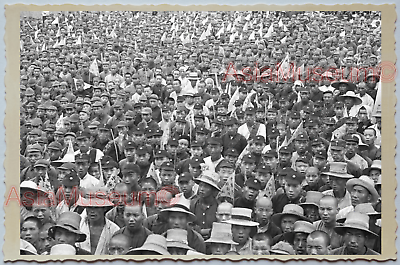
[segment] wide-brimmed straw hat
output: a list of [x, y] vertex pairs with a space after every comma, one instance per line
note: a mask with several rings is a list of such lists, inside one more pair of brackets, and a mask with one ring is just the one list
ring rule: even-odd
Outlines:
[[87, 189], [83, 197], [80, 197], [78, 201], [77, 200], [77, 205], [85, 207], [113, 207], [114, 205], [109, 199], [106, 192], [99, 189]]
[[20, 255], [38, 255], [37, 252], [36, 248], [30, 243], [25, 240], [21, 239], [20, 240]]
[[232, 208], [232, 212], [231, 219], [224, 222], [226, 223], [234, 225], [239, 225], [244, 226], [255, 227], [259, 225], [259, 223], [251, 220], [252, 214], [252, 210], [247, 208]]
[[203, 182], [210, 185], [219, 191], [220, 191], [220, 187], [218, 186], [219, 180], [219, 175], [216, 173], [212, 171], [206, 170], [196, 179], [195, 180], [196, 183], [199, 184], [199, 182]]
[[368, 190], [371, 195], [372, 195], [372, 199], [371, 203], [374, 203], [378, 201], [379, 197], [379, 195], [375, 187], [374, 181], [369, 177], [364, 175], [363, 175], [358, 178], [354, 178], [347, 181], [346, 185], [346, 189], [351, 193], [351, 192], [356, 185], [363, 187]]
[[293, 248], [289, 243], [282, 241], [278, 242], [278, 243], [271, 247], [270, 252], [271, 255], [295, 255], [295, 252]]
[[371, 170], [374, 169], [382, 170], [382, 161], [380, 160], [373, 160], [371, 166], [367, 168], [363, 171], [363, 174], [368, 175], [369, 175]]
[[292, 232], [288, 232], [284, 234], [284, 238], [287, 239], [285, 240], [291, 244], [293, 244], [295, 234], [298, 233], [302, 233], [309, 234], [316, 230], [316, 228], [312, 223], [305, 221], [303, 221], [299, 220], [301, 221], [296, 221], [294, 224], [294, 228]]
[[221, 223], [213, 222], [212, 230], [211, 231], [211, 235], [209, 239], [204, 242], [207, 243], [213, 243], [228, 244], [232, 244], [236, 245], [239, 243], [234, 242], [232, 238], [234, 238], [233, 237], [231, 229], [231, 224], [227, 223]]
[[289, 215], [290, 216], [295, 216], [299, 218], [299, 220], [308, 221], [309, 223], [309, 221], [304, 215], [304, 211], [302, 207], [296, 204], [288, 204], [284, 206], [282, 213], [278, 213], [273, 215], [271, 220], [274, 223], [279, 227], [281, 226], [281, 221], [282, 217]]
[[72, 245], [66, 244], [58, 244], [51, 247], [49, 255], [76, 255], [76, 250]]
[[308, 191], [306, 194], [306, 201], [304, 203], [298, 204], [302, 207], [306, 206], [311, 205], [318, 207], [319, 207], [319, 202], [323, 195], [321, 192], [313, 191]]
[[341, 84], [346, 84], [350, 89], [354, 91], [356, 88], [355, 84], [351, 82], [347, 81], [349, 80], [342, 79], [342, 80], [331, 83], [332, 84], [330, 85], [336, 89], [338, 89]]
[[188, 246], [188, 241], [187, 237], [188, 235], [187, 230], [183, 229], [170, 229], [168, 230], [167, 231], [167, 235], [166, 239], [167, 243], [167, 248], [170, 247], [182, 248], [183, 249], [192, 250], [194, 249]]
[[347, 216], [343, 226], [337, 226], [333, 229], [340, 235], [343, 235], [346, 231], [349, 228], [361, 230], [368, 233], [370, 235], [375, 236], [373, 237], [378, 237], [379, 236], [375, 233], [369, 230], [369, 218], [367, 214], [365, 214], [357, 212], [350, 212]]
[[355, 91], [348, 91], [343, 95], [339, 96], [338, 99], [340, 101], [344, 101], [345, 98], [353, 98], [355, 101], [355, 105], [358, 105], [362, 103], [362, 99], [357, 95], [353, 92]]
[[196, 216], [190, 211], [190, 200], [187, 199], [182, 196], [180, 196], [178, 201], [176, 202], [178, 203], [173, 204], [172, 207], [166, 208], [162, 210], [161, 209], [160, 216], [164, 216], [166, 220], [166, 215], [167, 215], [172, 212], [177, 212], [186, 213], [188, 217], [188, 221], [191, 222], [195, 221], [196, 220]]
[[332, 176], [340, 178], [349, 179], [353, 178], [354, 176], [350, 174], [348, 174], [347, 169], [347, 163], [345, 162], [330, 162], [329, 165], [329, 170], [328, 172], [324, 172], [325, 175]]
[[69, 212], [69, 211], [61, 214], [58, 219], [56, 225], [53, 225], [55, 226], [49, 228], [48, 232], [49, 236], [53, 238], [53, 240], [55, 236], [55, 232], [56, 228], [61, 228], [78, 235], [79, 236], [76, 242], [83, 242], [85, 241], [87, 236], [79, 230], [80, 227], [81, 217], [78, 213], [74, 212]]
[[156, 234], [152, 234], [147, 237], [147, 238], [142, 247], [137, 248], [130, 250], [125, 254], [128, 255], [140, 255], [143, 251], [147, 251], [154, 252], [155, 255], [170, 255], [170, 254], [167, 249], [167, 243], [166, 238], [161, 235]]
[[[357, 212], [362, 213], [367, 215], [371, 218], [372, 217], [379, 218], [377, 219], [381, 218], [381, 213], [376, 211], [370, 203], [361, 203], [363, 204], [359, 204], [354, 207], [354, 212]], [[341, 217], [336, 220], [338, 223], [343, 223], [346, 219], [347, 215], [342, 217]]]

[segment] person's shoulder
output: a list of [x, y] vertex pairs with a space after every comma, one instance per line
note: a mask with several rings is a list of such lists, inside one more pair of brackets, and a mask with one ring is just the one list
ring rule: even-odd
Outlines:
[[76, 247], [76, 255], [92, 255], [90, 252], [78, 247]]
[[343, 246], [332, 250], [329, 254], [332, 255], [342, 255], [344, 251], [344, 248], [346, 247]]

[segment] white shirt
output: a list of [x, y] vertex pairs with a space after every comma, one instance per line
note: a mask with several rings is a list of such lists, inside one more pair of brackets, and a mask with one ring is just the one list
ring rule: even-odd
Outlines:
[[80, 180], [80, 186], [81, 188], [90, 189], [90, 188], [98, 186], [100, 182], [98, 179], [88, 173]]

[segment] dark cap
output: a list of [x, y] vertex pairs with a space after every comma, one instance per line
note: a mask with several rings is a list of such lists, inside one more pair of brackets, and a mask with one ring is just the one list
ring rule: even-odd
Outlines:
[[222, 143], [222, 140], [220, 138], [216, 137], [209, 137], [211, 138], [207, 139], [207, 144], [210, 145], [220, 145], [221, 147]]
[[330, 125], [335, 125], [336, 123], [335, 119], [331, 117], [327, 117], [324, 119], [324, 123]]
[[348, 117], [346, 120], [346, 124], [357, 124], [358, 122], [358, 118], [356, 117]]
[[76, 139], [89, 138], [90, 138], [90, 133], [85, 131], [78, 131], [76, 134]]
[[216, 171], [217, 171], [221, 168], [234, 168], [234, 165], [225, 159], [221, 161], [217, 166]]
[[271, 167], [264, 164], [262, 164], [258, 166], [255, 171], [261, 173], [272, 173], [272, 171]]
[[161, 170], [171, 171], [175, 171], [174, 166], [171, 162], [167, 161], [167, 162], [162, 163], [161, 168], [160, 166]]
[[279, 149], [279, 153], [288, 154], [292, 154], [292, 150], [287, 146], [284, 146]]
[[79, 186], [80, 184], [80, 179], [75, 171], [72, 171], [64, 177], [62, 181], [62, 185], [66, 187], [70, 187]]
[[253, 156], [254, 155], [248, 154], [243, 156], [243, 160], [241, 161], [248, 163], [255, 163], [256, 161], [255, 157]]
[[135, 173], [140, 174], [140, 167], [137, 165], [132, 163], [128, 163], [122, 167], [121, 171], [123, 174], [126, 173]]
[[181, 174], [178, 178], [178, 183], [183, 181], [188, 182], [188, 181], [193, 180], [193, 176], [192, 174], [188, 172], [185, 172]]
[[90, 158], [88, 154], [79, 154], [75, 156], [75, 162], [88, 161], [90, 161]]
[[251, 114], [249, 115], [254, 115], [256, 112], [256, 110], [252, 107], [248, 107], [247, 109], [246, 107], [245, 113], [246, 115]]
[[267, 157], [273, 157], [278, 158], [278, 155], [276, 151], [274, 150], [269, 150], [262, 156]]
[[227, 126], [237, 124], [237, 119], [233, 117], [229, 117], [225, 122], [224, 124]]
[[62, 150], [62, 146], [59, 142], [55, 141], [54, 141], [50, 143], [47, 148], [49, 149], [58, 150]]
[[343, 139], [346, 142], [350, 142], [357, 143], [358, 145], [359, 141], [359, 138], [356, 136], [352, 134], [348, 134], [344, 136]]
[[261, 184], [259, 180], [253, 177], [250, 178], [246, 180], [248, 181], [245, 182], [245, 186], [246, 186], [253, 189], [257, 190], [257, 191], [261, 190]]
[[154, 157], [157, 158], [169, 157], [168, 156], [168, 152], [164, 150], [159, 150], [155, 153]]
[[335, 139], [331, 141], [331, 150], [344, 150], [344, 149], [346, 145], [345, 141], [340, 139]]
[[308, 135], [304, 133], [300, 133], [298, 136], [297, 134], [296, 141], [307, 141], [309, 140]]
[[300, 174], [299, 172], [295, 172], [291, 174], [287, 174], [285, 177], [285, 179], [288, 185], [293, 184], [297, 185], [302, 183], [304, 179], [305, 178], [303, 174]]
[[119, 168], [118, 163], [115, 161], [111, 159], [109, 159], [105, 161], [103, 165], [102, 163], [102, 168], [105, 169], [115, 168]]
[[135, 149], [137, 148], [137, 144], [136, 143], [132, 141], [128, 141], [125, 145], [125, 150], [131, 149]]
[[191, 147], [202, 147], [202, 143], [196, 140], [192, 142], [190, 146]]
[[239, 155], [238, 151], [234, 148], [230, 148], [226, 150], [224, 155], [227, 156], [229, 156], [238, 157]]
[[311, 141], [311, 146], [314, 146], [319, 145], [323, 143], [322, 139], [319, 137], [314, 139]]
[[292, 111], [290, 114], [290, 118], [295, 119], [300, 119], [300, 113], [295, 111]]
[[310, 160], [308, 157], [304, 156], [301, 156], [296, 159], [296, 163], [299, 162], [306, 163], [304, 164], [309, 164]]
[[314, 156], [317, 158], [327, 159], [327, 154], [325, 150], [320, 150], [316, 152]]
[[40, 159], [36, 161], [34, 165], [34, 167], [46, 167], [46, 168], [50, 166], [50, 162], [48, 160], [42, 159]]
[[171, 138], [169, 139], [167, 144], [171, 146], [178, 146], [179, 144], [177, 139], [175, 138]]
[[252, 140], [253, 140], [253, 143], [260, 143], [265, 144], [265, 142], [266, 142], [264, 137], [260, 135], [256, 135]]

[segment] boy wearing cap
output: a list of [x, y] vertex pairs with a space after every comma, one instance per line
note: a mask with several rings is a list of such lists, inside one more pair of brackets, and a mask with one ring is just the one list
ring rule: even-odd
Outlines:
[[315, 231], [315, 226], [311, 223], [307, 221], [303, 221], [299, 220], [294, 223], [294, 227], [292, 232], [289, 232], [285, 234], [286, 240], [291, 244], [292, 244], [295, 251], [296, 255], [306, 255], [307, 253], [307, 238], [310, 233], [314, 231]]
[[59, 203], [56, 207], [55, 212], [56, 221], [59, 216], [66, 211], [77, 212], [81, 213], [82, 209], [76, 205], [80, 197], [80, 179], [75, 171], [70, 172], [72, 173], [67, 174], [64, 178], [62, 182], [62, 186], [57, 192], [56, 198]]
[[238, 153], [240, 153], [244, 150], [247, 145], [247, 141], [245, 137], [241, 134], [238, 133], [238, 124], [237, 120], [233, 117], [230, 117], [224, 124], [226, 133], [221, 136], [223, 147], [223, 153], [225, 153], [228, 149], [232, 148], [236, 149]]
[[181, 193], [177, 194], [177, 196], [182, 196], [189, 200], [193, 199], [196, 195], [196, 194], [193, 189], [195, 183], [193, 179], [193, 175], [191, 173], [187, 172], [183, 173], [178, 177], [178, 183], [179, 189]]
[[79, 131], [76, 135], [76, 141], [79, 148], [79, 149], [75, 154], [75, 155], [82, 154], [87, 154], [90, 158], [89, 162], [91, 163], [95, 163], [94, 162], [98, 163], [100, 160], [104, 155], [104, 154], [101, 150], [93, 148], [90, 143], [90, 134], [86, 131]]
[[85, 188], [85, 189], [99, 185], [104, 185], [104, 183], [100, 183], [100, 181], [96, 178], [88, 173], [88, 172], [90, 165], [90, 158], [88, 154], [79, 154], [75, 156], [75, 162], [77, 170], [78, 175], [81, 180], [80, 183], [80, 187]]
[[196, 218], [194, 222], [196, 228], [204, 238], [208, 238], [210, 234], [211, 227], [213, 222], [217, 221], [216, 217], [216, 213], [218, 205], [218, 201], [216, 199], [217, 195], [220, 190], [218, 185], [219, 179], [219, 175], [212, 171], [206, 170], [194, 181], [198, 184], [197, 197], [191, 201], [190, 206], [191, 212], [195, 214]]
[[255, 206], [257, 197], [259, 193], [261, 188], [261, 184], [259, 180], [253, 177], [248, 179], [247, 180], [243, 188], [240, 196], [235, 198], [234, 203], [234, 207], [245, 208], [253, 209]]
[[222, 156], [222, 152], [223, 148], [222, 143], [220, 138], [214, 137], [212, 137], [207, 140], [207, 148], [210, 155], [210, 156], [204, 158], [205, 167], [209, 170], [215, 172], [215, 170], [219, 163], [224, 159]]
[[266, 136], [266, 128], [264, 124], [261, 124], [255, 121], [255, 109], [251, 107], [250, 107], [245, 110], [246, 123], [245, 123], [238, 128], [238, 133], [242, 134], [246, 139], [250, 139], [256, 136], [256, 135], [260, 135], [264, 137], [265, 140]]
[[369, 157], [364, 158], [358, 154], [359, 152], [359, 146], [360, 136], [356, 136], [355, 134], [349, 134], [343, 137], [343, 138], [346, 142], [346, 147], [345, 160], [353, 163], [359, 167], [361, 171], [369, 167], [367, 166], [372, 163], [372, 162]]
[[304, 179], [304, 175], [298, 173], [294, 171], [288, 171], [285, 176], [284, 193], [282, 194], [277, 194], [272, 198], [274, 213], [281, 213], [285, 205], [290, 204], [299, 204], [303, 198], [303, 194], [304, 192], [301, 185]]
[[129, 194], [134, 194], [132, 195], [136, 196], [135, 192], [138, 192], [140, 189], [139, 183], [140, 177], [140, 169], [138, 165], [131, 163], [125, 165], [121, 168], [122, 176], [122, 180], [129, 188]]
[[164, 190], [169, 192], [174, 196], [178, 194], [179, 192], [179, 188], [175, 185], [176, 181], [176, 174], [174, 166], [171, 162], [167, 161], [169, 162], [165, 162], [161, 165], [160, 172], [160, 176], [161, 184], [159, 189], [157, 190]]

